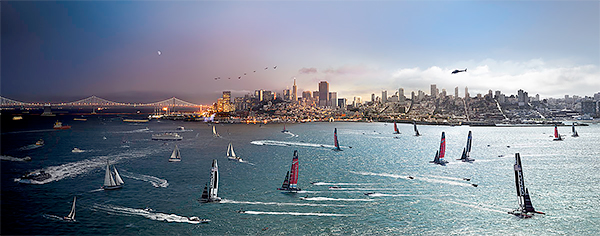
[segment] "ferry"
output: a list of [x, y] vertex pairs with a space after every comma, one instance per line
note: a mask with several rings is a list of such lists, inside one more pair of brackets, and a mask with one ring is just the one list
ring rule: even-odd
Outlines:
[[72, 127], [68, 125], [63, 125], [62, 122], [56, 121], [53, 127], [55, 129], [69, 129]]

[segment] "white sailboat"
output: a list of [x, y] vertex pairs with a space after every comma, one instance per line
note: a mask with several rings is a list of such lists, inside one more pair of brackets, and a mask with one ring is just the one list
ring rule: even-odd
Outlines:
[[104, 184], [102, 188], [105, 190], [110, 190], [119, 189], [123, 187], [124, 183], [117, 170], [113, 165], [113, 171], [110, 170], [110, 166], [108, 160], [107, 163], [105, 174]]
[[213, 136], [215, 137], [219, 137], [221, 136], [217, 133], [216, 128], [216, 126], [212, 125], [214, 126], [212, 126], [213, 128], [212, 132], [213, 130]]
[[180, 162], [181, 160], [181, 156], [180, 151], [177, 145], [175, 145], [175, 148], [172, 153], [170, 157], [169, 162]]
[[217, 196], [218, 190], [219, 175], [218, 170], [217, 159], [213, 160], [211, 171], [210, 186], [206, 185], [202, 194], [201, 199], [198, 200], [203, 203], [204, 203], [221, 201], [221, 198]]
[[229, 143], [227, 150], [227, 156], [228, 160], [238, 161], [241, 162], [243, 161], [241, 157], [235, 155], [234, 149], [232, 143]]
[[63, 217], [64, 220], [73, 221], [75, 221], [75, 212], [76, 200], [76, 196], [75, 196], [73, 201], [71, 210], [69, 214], [68, 215], [68, 216]]

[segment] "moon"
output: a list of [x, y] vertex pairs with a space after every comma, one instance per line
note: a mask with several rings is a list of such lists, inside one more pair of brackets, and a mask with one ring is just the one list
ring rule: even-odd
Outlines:
[[159, 49], [157, 52], [159, 56], [162, 54], [162, 53]]

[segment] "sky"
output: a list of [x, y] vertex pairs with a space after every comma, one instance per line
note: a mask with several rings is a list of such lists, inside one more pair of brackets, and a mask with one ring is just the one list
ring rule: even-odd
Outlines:
[[[1, 1], [1, 69], [0, 88], [1, 96], [20, 101], [73, 101], [93, 95], [120, 102], [154, 102], [174, 96], [198, 104], [211, 104], [226, 90], [236, 97], [261, 89], [278, 92], [292, 87], [295, 77], [299, 92], [306, 90], [316, 91], [320, 81], [328, 81], [330, 90], [351, 101], [357, 95], [368, 101], [372, 92], [381, 97], [381, 90], [387, 90], [389, 96], [402, 87], [408, 97], [411, 91], [423, 90], [428, 94], [431, 83], [453, 95], [455, 87], [459, 87], [459, 96], [464, 96], [464, 87], [468, 86], [471, 95], [499, 90], [508, 95], [523, 89], [531, 95], [539, 94], [542, 98], [568, 95], [591, 96], [600, 91], [600, 2], [596, 1], [111, 1], [23, 2]], [[452, 69], [466, 69], [467, 73], [451, 74]]]

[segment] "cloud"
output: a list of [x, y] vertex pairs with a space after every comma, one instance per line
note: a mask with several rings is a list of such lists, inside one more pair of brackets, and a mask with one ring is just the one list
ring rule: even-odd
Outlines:
[[301, 68], [299, 71], [300, 74], [313, 74], [317, 73], [317, 69], [315, 68]]

